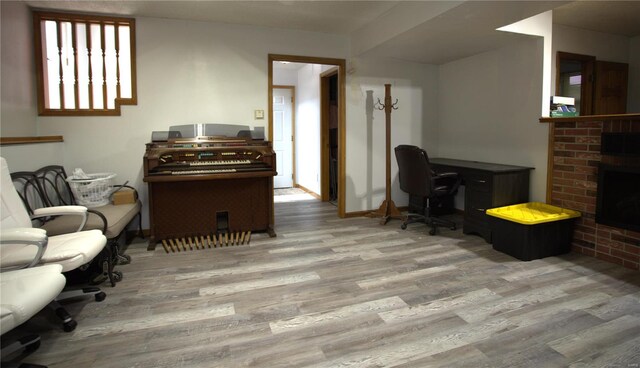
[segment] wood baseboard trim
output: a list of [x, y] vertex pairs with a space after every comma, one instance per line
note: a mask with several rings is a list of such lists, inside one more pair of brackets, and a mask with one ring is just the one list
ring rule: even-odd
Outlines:
[[[345, 218], [359, 217], [363, 217], [366, 216], [375, 211], [376, 210], [370, 210], [366, 211], [359, 211], [349, 212], [345, 213]], [[402, 206], [400, 207], [396, 207], [402, 212], [404, 212], [409, 210], [409, 206]], [[455, 214], [461, 215], [464, 215], [464, 210], [459, 209], [456, 208], [455, 210], [454, 208]]]
[[304, 191], [309, 194], [315, 198], [319, 200], [321, 200], [321, 196], [305, 187], [298, 184], [294, 184], [293, 186], [294, 188], [298, 188]]
[[[361, 217], [365, 217], [373, 212], [377, 211], [375, 210], [367, 210], [363, 211], [357, 211], [349, 212], [345, 213], [345, 218]], [[397, 207], [398, 210], [402, 212], [407, 211], [408, 211], [408, 206], [400, 206], [402, 207]]]

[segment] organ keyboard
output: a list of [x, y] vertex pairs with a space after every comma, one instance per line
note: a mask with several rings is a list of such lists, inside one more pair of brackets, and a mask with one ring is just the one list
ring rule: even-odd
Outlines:
[[171, 138], [164, 141], [147, 143], [144, 158], [144, 181], [149, 184], [150, 234], [149, 250], [155, 249], [156, 243], [170, 244], [173, 239], [218, 237], [249, 232], [267, 231], [273, 237], [273, 178], [276, 174], [275, 155], [270, 142], [250, 138], [213, 136], [190, 138]]
[[[237, 178], [240, 173], [251, 173], [243, 177], [268, 176], [275, 176], [275, 168], [274, 153], [269, 142], [263, 141], [256, 142], [250, 138], [203, 137], [195, 138], [175, 138], [162, 142], [156, 142], [148, 143], [144, 161], [145, 165], [145, 181], [149, 182], [158, 181], [171, 181], [170, 176], [234, 174]], [[197, 180], [208, 179], [200, 177], [191, 179]]]
[[217, 174], [222, 173], [237, 172], [236, 169], [203, 169], [201, 170], [194, 170], [174, 171], [170, 171], [171, 176], [172, 175], [187, 175], [208, 174]]

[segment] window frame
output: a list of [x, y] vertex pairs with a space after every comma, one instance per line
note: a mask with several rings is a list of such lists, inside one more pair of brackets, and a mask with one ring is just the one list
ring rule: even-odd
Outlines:
[[[135, 19], [131, 18], [100, 15], [69, 13], [33, 10], [33, 21], [37, 95], [38, 115], [43, 116], [121, 116], [121, 105], [137, 105], [137, 84], [136, 61], [136, 42]], [[87, 25], [93, 24], [108, 25], [128, 25], [130, 34], [130, 46], [131, 98], [115, 97], [115, 108], [109, 108], [105, 105], [101, 108], [80, 109], [76, 103], [74, 108], [64, 108], [61, 104], [60, 108], [47, 108], [45, 102], [45, 74], [44, 70], [46, 66], [43, 62], [43, 49], [41, 27], [41, 22], [49, 20], [59, 22], [83, 23]], [[77, 87], [77, 69], [76, 71], [76, 85]], [[116, 88], [117, 94], [119, 94], [119, 88]], [[74, 87], [77, 95], [78, 89]], [[106, 87], [102, 90], [106, 92]]]

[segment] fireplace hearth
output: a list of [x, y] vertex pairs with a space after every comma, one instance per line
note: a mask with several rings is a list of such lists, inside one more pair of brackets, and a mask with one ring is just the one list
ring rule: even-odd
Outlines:
[[598, 175], [597, 198], [595, 219], [597, 223], [636, 231], [640, 231], [640, 167], [631, 167], [603, 164], [601, 163], [598, 168]]

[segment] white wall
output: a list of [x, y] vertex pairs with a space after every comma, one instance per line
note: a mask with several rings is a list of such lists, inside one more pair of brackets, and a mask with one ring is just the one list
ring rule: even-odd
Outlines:
[[553, 47], [554, 51], [561, 51], [595, 56], [599, 60], [618, 62], [624, 63], [628, 61], [628, 55], [629, 37], [586, 30], [555, 24], [553, 26]]
[[346, 153], [348, 165], [346, 175], [346, 206], [348, 211], [377, 209], [385, 198], [385, 184], [386, 176], [385, 161], [386, 157], [385, 142], [386, 119], [384, 111], [379, 110], [374, 106], [378, 99], [383, 102], [385, 98], [384, 84], [391, 84], [391, 94], [393, 101], [398, 100], [397, 107], [391, 114], [391, 166], [392, 198], [398, 206], [406, 206], [408, 202], [408, 195], [399, 189], [397, 164], [393, 148], [401, 144], [410, 144], [423, 147], [433, 156], [437, 154], [436, 143], [438, 139], [436, 126], [437, 110], [438, 70], [436, 66], [399, 61], [356, 58], [352, 60], [347, 86], [347, 116]]
[[[0, 121], [0, 137], [34, 136], [38, 134], [36, 125], [37, 107], [36, 102], [33, 48], [33, 36], [31, 12], [25, 4], [20, 2], [1, 1], [0, 5], [1, 23], [1, 42], [2, 46], [1, 59], [1, 98]], [[21, 45], [18, 47], [9, 47], [9, 45]]]
[[[276, 85], [297, 86], [297, 81], [298, 76], [297, 74], [297, 70], [284, 69], [273, 67], [273, 84]], [[274, 67], [277, 63], [279, 62], [274, 62]]]
[[[628, 37], [586, 30], [555, 24], [553, 26], [553, 37], [552, 48], [554, 57], [554, 61], [558, 51], [587, 55], [595, 56], [596, 60], [629, 63], [629, 39]], [[552, 91], [555, 92], [556, 62], [552, 63]]]
[[541, 107], [541, 117], [550, 117], [550, 96], [553, 95], [551, 88], [551, 83], [552, 77], [551, 72], [553, 56], [552, 45], [552, 40], [553, 20], [552, 11], [547, 11], [498, 29], [498, 30], [527, 35], [539, 36], [543, 38], [543, 63]]
[[54, 142], [52, 143], [25, 144], [4, 146], [0, 148], [0, 155], [6, 159], [10, 172], [23, 171], [34, 171], [42, 167], [50, 165], [60, 165], [63, 163], [64, 151], [64, 142]]
[[542, 86], [543, 41], [539, 39], [527, 39], [500, 49], [441, 65], [439, 77], [438, 142], [438, 154], [443, 157], [465, 159], [533, 167], [531, 174], [530, 200], [544, 202], [546, 190], [548, 124], [539, 123]]

